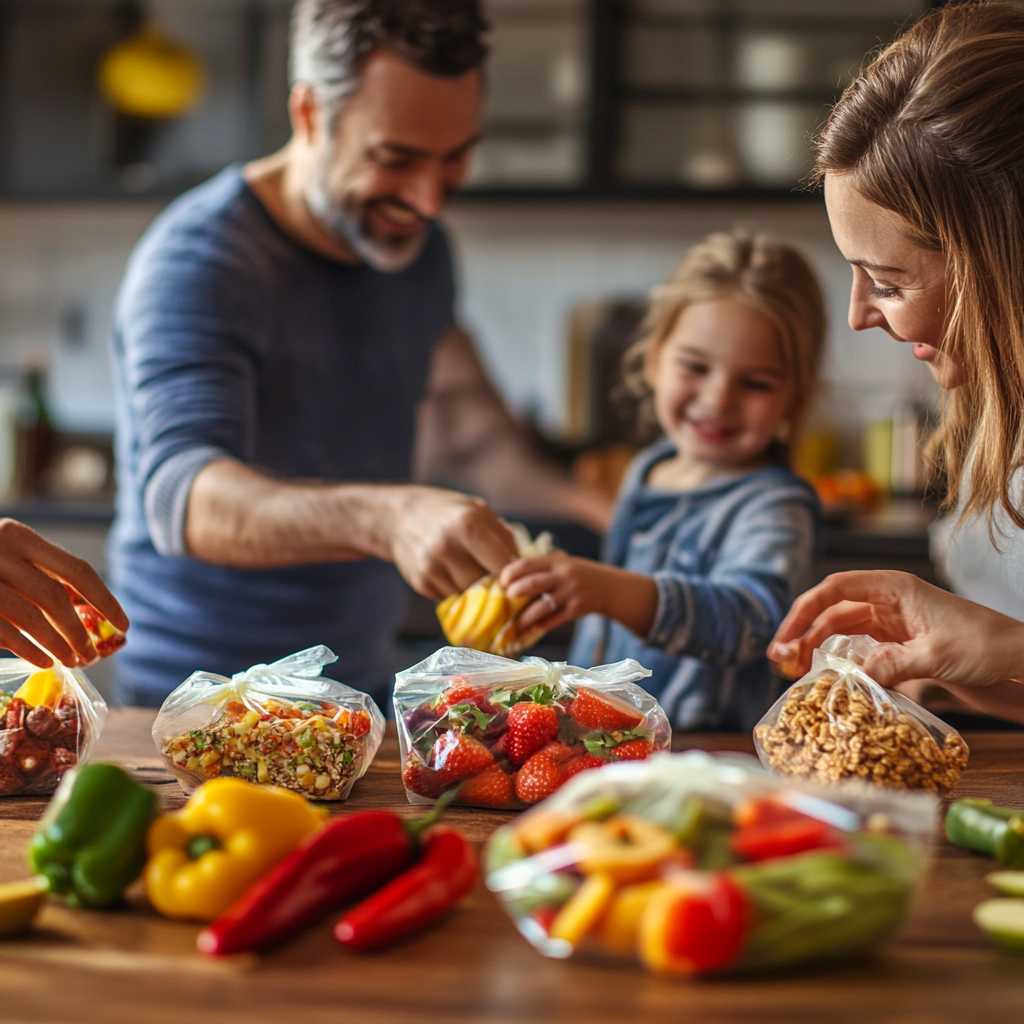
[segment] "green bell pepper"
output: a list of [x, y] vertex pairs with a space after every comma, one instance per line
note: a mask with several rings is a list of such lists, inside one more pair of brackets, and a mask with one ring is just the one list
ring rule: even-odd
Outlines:
[[140, 875], [146, 860], [146, 833], [158, 810], [157, 796], [153, 791], [138, 783], [120, 766], [104, 763], [92, 763], [67, 771], [47, 810], [29, 846], [29, 862], [33, 872], [46, 878], [50, 892], [65, 895], [70, 904], [88, 908], [106, 908], [118, 903], [128, 886]]
[[1024, 810], [999, 807], [986, 799], [961, 799], [953, 803], [948, 810], [945, 823], [947, 838], [957, 846], [994, 857], [1002, 867], [1015, 869], [1024, 868]]

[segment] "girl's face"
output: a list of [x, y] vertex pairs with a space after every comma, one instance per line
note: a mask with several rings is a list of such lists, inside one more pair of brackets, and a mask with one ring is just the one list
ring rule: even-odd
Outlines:
[[648, 361], [647, 378], [654, 391], [655, 412], [660, 425], [683, 459], [724, 468], [738, 468], [760, 460], [771, 443], [792, 399], [792, 387], [783, 362], [779, 337], [772, 321], [734, 295], [686, 306], [670, 335]]
[[944, 255], [916, 246], [908, 237], [905, 224], [899, 216], [865, 199], [855, 188], [850, 174], [829, 172], [825, 180], [825, 198], [835, 242], [854, 270], [848, 324], [856, 331], [880, 327], [895, 340], [912, 344], [914, 357], [926, 363], [941, 388], [957, 388], [965, 378], [961, 368], [939, 351], [945, 327], [947, 306]]

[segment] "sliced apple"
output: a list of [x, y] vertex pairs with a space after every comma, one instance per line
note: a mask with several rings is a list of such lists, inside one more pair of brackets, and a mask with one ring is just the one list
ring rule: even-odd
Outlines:
[[29, 879], [16, 882], [0, 884], [0, 938], [16, 935], [27, 930], [30, 926], [45, 898], [47, 890], [47, 882], [45, 878], [37, 876]]
[[1014, 870], [992, 872], [986, 876], [986, 881], [1004, 896], [1013, 897], [1024, 897], [1024, 871]]
[[1020, 954], [1024, 954], [1024, 899], [1016, 898], [989, 899], [974, 908], [973, 917], [975, 922], [997, 946], [1009, 952]]

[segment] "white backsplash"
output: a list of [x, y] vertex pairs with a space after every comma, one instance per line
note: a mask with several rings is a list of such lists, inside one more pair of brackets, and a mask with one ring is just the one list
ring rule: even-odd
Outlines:
[[[931, 400], [934, 391], [928, 371], [879, 330], [856, 335], [845, 324], [850, 271], [832, 242], [824, 212], [817, 204], [581, 205], [486, 205], [464, 204], [447, 218], [456, 244], [461, 316], [475, 335], [496, 382], [514, 408], [532, 411], [546, 428], [556, 433], [565, 422], [567, 389], [565, 335], [569, 312], [575, 304], [596, 298], [637, 296], [664, 279], [686, 248], [709, 231], [742, 222], [799, 244], [812, 260], [827, 292], [830, 326], [822, 409], [849, 438], [856, 437], [864, 420], [905, 400]], [[31, 359], [45, 359], [50, 367], [50, 401], [57, 423], [69, 429], [102, 430], [112, 427], [112, 392], [108, 355], [110, 311], [128, 253], [157, 209], [151, 205], [104, 205], [0, 206], [0, 365], [19, 365]]]

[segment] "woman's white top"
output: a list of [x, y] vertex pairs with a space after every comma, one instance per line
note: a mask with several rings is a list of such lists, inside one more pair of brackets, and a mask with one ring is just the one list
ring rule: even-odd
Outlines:
[[[990, 538], [986, 516], [974, 516], [956, 530], [959, 512], [953, 512], [937, 520], [930, 529], [930, 546], [932, 559], [940, 575], [957, 594], [1019, 620], [1024, 620], [1024, 531], [1012, 524], [1002, 509], [997, 509]], [[1019, 472], [1012, 488], [1012, 497], [1016, 500], [1024, 489]]]

